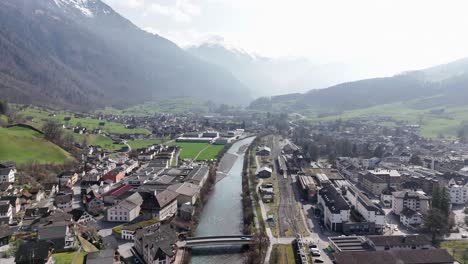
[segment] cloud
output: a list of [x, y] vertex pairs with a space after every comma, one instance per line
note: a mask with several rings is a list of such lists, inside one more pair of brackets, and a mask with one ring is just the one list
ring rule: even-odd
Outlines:
[[178, 22], [191, 22], [192, 18], [201, 15], [201, 8], [193, 3], [189, 0], [176, 0], [176, 2], [170, 5], [166, 5], [155, 3], [150, 4], [148, 9], [151, 12], [165, 16], [170, 17]]

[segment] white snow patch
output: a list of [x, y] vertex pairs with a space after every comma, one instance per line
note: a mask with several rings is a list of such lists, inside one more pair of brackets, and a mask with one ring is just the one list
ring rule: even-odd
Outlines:
[[89, 17], [94, 17], [94, 15], [92, 11], [88, 8], [89, 0], [54, 0], [57, 6], [62, 7], [71, 7], [77, 9], [86, 16]]

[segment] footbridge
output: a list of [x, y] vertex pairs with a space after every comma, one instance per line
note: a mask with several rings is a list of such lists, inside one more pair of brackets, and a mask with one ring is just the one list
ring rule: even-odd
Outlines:
[[195, 237], [191, 237], [181, 240], [177, 242], [177, 246], [180, 248], [209, 247], [221, 246], [244, 245], [248, 245], [254, 243], [252, 236], [246, 235], [236, 235], [234, 236], [211, 236]]

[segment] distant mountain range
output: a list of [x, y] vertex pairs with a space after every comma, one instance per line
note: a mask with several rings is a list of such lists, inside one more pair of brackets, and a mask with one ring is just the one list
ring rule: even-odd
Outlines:
[[356, 69], [339, 64], [315, 64], [310, 60], [302, 58], [269, 58], [250, 54], [240, 49], [230, 47], [224, 43], [217, 41], [209, 41], [200, 45], [188, 47], [186, 50], [190, 53], [206, 61], [223, 67], [231, 72], [242, 82], [251, 89], [254, 96], [266, 96], [282, 94], [293, 91], [299, 92], [314, 89], [324, 88], [347, 81], [356, 80], [364, 77]]
[[298, 112], [311, 111], [317, 113], [338, 113], [342, 111], [360, 109], [385, 104], [400, 102], [405, 102], [410, 104], [413, 109], [426, 109], [447, 106], [461, 106], [468, 105], [466, 98], [468, 98], [468, 58], [450, 63], [422, 70], [403, 73], [392, 77], [368, 79], [340, 84], [322, 90], [312, 90], [303, 94], [290, 94], [272, 97], [263, 97], [252, 102], [249, 107], [251, 109], [267, 111], [275, 111]]
[[190, 96], [219, 103], [246, 104], [252, 99], [249, 89], [230, 73], [222, 68], [191, 55], [165, 38], [145, 32], [117, 13], [111, 8], [99, 0], [0, 0], [0, 97], [12, 102], [54, 105], [83, 110], [107, 106], [121, 107], [152, 100], [180, 96]]

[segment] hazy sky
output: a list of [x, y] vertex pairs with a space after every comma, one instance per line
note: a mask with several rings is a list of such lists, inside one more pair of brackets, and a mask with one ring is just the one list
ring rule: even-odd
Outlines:
[[318, 63], [341, 63], [367, 69], [371, 75], [389, 75], [406, 70], [417, 69], [451, 61], [468, 55], [468, 1], [431, 0], [259, 0], [103, 0], [117, 11], [142, 28], [159, 34], [181, 45], [195, 44], [211, 38], [223, 38], [228, 43], [252, 52], [268, 56], [294, 56], [307, 57]]

